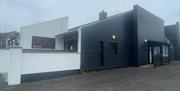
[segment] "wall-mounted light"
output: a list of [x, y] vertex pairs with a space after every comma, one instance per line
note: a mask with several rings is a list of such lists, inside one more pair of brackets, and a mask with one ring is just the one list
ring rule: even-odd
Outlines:
[[147, 42], [147, 39], [143, 40], [146, 42]]
[[170, 42], [167, 38], [166, 43], [170, 43]]
[[113, 40], [117, 38], [116, 37], [115, 35], [112, 35], [112, 38]]

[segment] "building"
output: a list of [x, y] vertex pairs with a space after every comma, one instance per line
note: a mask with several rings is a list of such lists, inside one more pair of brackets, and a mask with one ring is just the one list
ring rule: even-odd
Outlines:
[[21, 44], [19, 42], [20, 40], [20, 36], [19, 32], [14, 31], [10, 32], [0, 33], [0, 49], [12, 47], [17, 47]]
[[[59, 41], [56, 42], [56, 38], [55, 38], [57, 34], [60, 34], [68, 31], [68, 17], [65, 17], [57, 19], [43, 22], [40, 23], [27, 26], [21, 27], [20, 36], [20, 46], [16, 47], [11, 47], [0, 49], [0, 74], [3, 74], [4, 78], [8, 83], [10, 85], [21, 84], [19, 83], [30, 81], [45, 79], [62, 76], [63, 75], [67, 74], [69, 75], [75, 72], [79, 71], [80, 59], [80, 55], [77, 53], [68, 53], [58, 49], [60, 46], [56, 45]], [[72, 73], [65, 72], [68, 70], [75, 70], [70, 72]], [[48, 77], [48, 73], [52, 73], [49, 75]], [[58, 72], [59, 74], [56, 73]], [[52, 74], [55, 73], [57, 74]]]
[[55, 36], [58, 34], [60, 34], [68, 31], [68, 17], [64, 17], [62, 18], [61, 18], [53, 20], [48, 21], [35, 24], [34, 24], [27, 26], [21, 27], [20, 31], [21, 35], [20, 37], [21, 39], [21, 45], [22, 49], [38, 49], [36, 50], [41, 49], [57, 49], [54, 47], [58, 47], [56, 46], [55, 45]]
[[172, 45], [171, 51], [172, 50], [171, 56], [173, 60], [180, 60], [180, 25], [178, 21], [176, 24], [170, 25], [165, 26], [165, 33], [167, 37], [170, 41]]
[[[169, 63], [169, 44], [167, 43], [167, 39], [164, 32], [164, 21], [160, 18], [147, 11], [139, 6], [135, 5], [133, 10], [129, 11], [109, 17], [107, 17], [107, 13], [104, 12], [104, 11], [100, 13], [100, 19], [97, 21], [87, 24], [74, 28], [70, 29], [69, 32], [63, 34], [57, 35], [57, 39], [58, 37], [62, 37], [66, 40], [64, 40], [65, 45], [64, 50], [78, 51], [76, 50], [80, 48], [81, 58], [81, 67], [79, 68], [86, 70], [91, 70], [111, 68], [119, 67], [132, 66], [139, 66], [148, 64], [153, 63], [159, 64], [164, 63]], [[77, 47], [78, 37], [82, 38], [81, 39], [80, 47], [78, 45]]]
[[155, 66], [170, 63], [169, 48], [170, 45], [167, 41], [164, 31], [164, 21], [160, 18], [137, 5], [136, 4], [132, 10], [123, 13], [108, 17], [107, 13], [103, 11], [99, 15], [99, 20], [86, 24], [73, 28], [68, 30], [67, 18], [62, 18], [59, 20], [55, 20], [23, 27], [21, 29], [21, 48], [5, 50], [1, 55], [11, 52], [8, 56], [1, 56], [2, 60], [8, 60], [9, 64], [8, 63], [5, 65], [10, 65], [4, 68], [3, 63], [1, 67], [4, 69], [0, 71], [2, 73], [8, 73], [7, 78], [9, 85], [19, 84], [22, 82], [32, 81], [46, 79], [78, 73], [82, 70], [91, 70], [115, 68], [120, 67], [135, 66], [139, 66], [149, 64], [154, 64]]

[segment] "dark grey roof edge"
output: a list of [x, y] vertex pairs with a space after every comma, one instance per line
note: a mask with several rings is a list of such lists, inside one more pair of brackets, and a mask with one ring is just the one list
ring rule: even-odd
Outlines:
[[77, 30], [72, 30], [74, 31], [68, 31], [54, 36], [56, 37], [66, 34], [74, 32], [77, 32]]
[[180, 26], [179, 22], [177, 22], [173, 24], [165, 25], [165, 27], [172, 26], [176, 26], [176, 25]]
[[139, 7], [152, 15], [160, 19], [160, 20], [164, 22], [164, 19], [163, 19], [159, 16], [155, 14], [144, 8], [137, 4], [135, 6], [134, 4], [134, 9], [137, 7]]
[[87, 26], [95, 24], [102, 22], [105, 22], [106, 21], [117, 17], [131, 12], [132, 11], [134, 10], [128, 10], [130, 11], [126, 11], [119, 14], [113, 15], [109, 17], [106, 19], [99, 21], [100, 20], [95, 21], [82, 25], [69, 29], [68, 30], [67, 32], [61, 34], [55, 35], [58, 36], [68, 33], [76, 31], [78, 31], [78, 28]]

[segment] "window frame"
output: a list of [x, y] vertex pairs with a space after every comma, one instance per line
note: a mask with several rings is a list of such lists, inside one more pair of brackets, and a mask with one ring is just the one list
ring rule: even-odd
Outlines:
[[168, 46], [164, 45], [162, 46], [162, 50], [163, 54], [162, 52], [163, 56], [164, 57], [168, 57], [169, 55], [169, 50]]
[[116, 42], [110, 42], [108, 43], [109, 47], [109, 54], [112, 55], [118, 55], [118, 43]]
[[46, 37], [38, 36], [32, 36], [31, 47], [33, 49], [55, 49], [55, 38]]

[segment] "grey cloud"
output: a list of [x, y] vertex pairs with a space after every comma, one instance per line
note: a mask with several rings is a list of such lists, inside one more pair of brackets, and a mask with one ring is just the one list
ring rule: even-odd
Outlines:
[[180, 0], [1, 0], [1, 21], [0, 25], [1, 29], [0, 31], [3, 32], [8, 31], [12, 31], [17, 30], [18, 32], [19, 27], [35, 23], [53, 19], [66, 16], [69, 16], [69, 27], [73, 27], [76, 26], [93, 21], [98, 19], [98, 13], [102, 10], [108, 11], [108, 15], [112, 15], [123, 12], [124, 11], [130, 10], [132, 9], [134, 4], [138, 4], [153, 13], [165, 20], [165, 24], [172, 24], [176, 22], [178, 20], [180, 20]]

